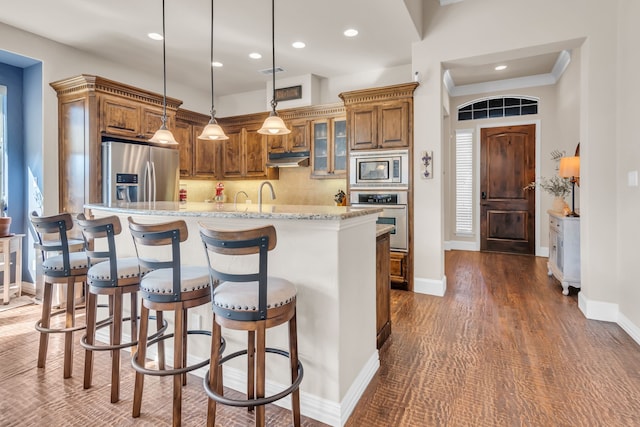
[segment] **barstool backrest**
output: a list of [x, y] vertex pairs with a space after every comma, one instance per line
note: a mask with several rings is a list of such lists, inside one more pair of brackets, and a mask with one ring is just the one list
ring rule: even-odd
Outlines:
[[[258, 282], [258, 311], [247, 311], [227, 310], [213, 304], [213, 310], [227, 318], [246, 321], [254, 321], [266, 319], [267, 311], [267, 283], [268, 251], [275, 248], [277, 240], [275, 228], [271, 225], [258, 228], [238, 231], [216, 230], [200, 223], [200, 234], [204, 245], [210, 272], [212, 286], [211, 289], [213, 302], [216, 286], [222, 282]], [[258, 254], [258, 267], [257, 272], [247, 273], [232, 273], [216, 267], [216, 263], [212, 257], [213, 253], [228, 256], [238, 256]]]
[[[108, 260], [110, 264], [110, 274], [108, 278], [108, 285], [113, 286], [117, 286], [118, 280], [118, 275], [117, 254], [115, 242], [115, 236], [119, 234], [122, 230], [120, 220], [116, 215], [97, 219], [86, 219], [85, 215], [81, 213], [77, 218], [77, 223], [82, 232], [83, 237], [85, 244], [85, 251], [90, 266], [100, 262]], [[96, 250], [96, 240], [102, 240], [106, 239], [107, 246], [106, 250]]]
[[[68, 277], [71, 273], [71, 266], [69, 256], [69, 241], [67, 231], [72, 229], [74, 224], [70, 213], [65, 213], [49, 216], [38, 216], [36, 212], [32, 212], [31, 217], [31, 223], [37, 235], [37, 242], [34, 243], [34, 248], [41, 251], [43, 262], [46, 257], [47, 252], [55, 252], [62, 255], [63, 265], [63, 270], [49, 272], [50, 276]], [[44, 238], [45, 234], [48, 237]]]
[[[180, 220], [163, 223], [149, 224], [142, 224], [134, 221], [132, 217], [128, 217], [129, 227], [133, 240], [140, 267], [147, 268], [153, 270], [172, 269], [173, 285], [171, 294], [147, 294], [141, 286], [141, 291], [144, 297], [157, 302], [180, 300], [181, 290], [181, 270], [180, 243], [188, 239], [188, 230], [185, 221]], [[169, 247], [170, 253], [162, 258], [163, 253], [157, 250], [149, 251], [147, 247], [163, 247]]]

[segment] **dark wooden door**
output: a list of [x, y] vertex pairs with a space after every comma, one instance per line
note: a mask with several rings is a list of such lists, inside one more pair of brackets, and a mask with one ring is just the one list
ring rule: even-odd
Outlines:
[[523, 125], [481, 129], [481, 136], [481, 251], [489, 251], [535, 255], [535, 192], [522, 190], [526, 185], [535, 179], [535, 125]]

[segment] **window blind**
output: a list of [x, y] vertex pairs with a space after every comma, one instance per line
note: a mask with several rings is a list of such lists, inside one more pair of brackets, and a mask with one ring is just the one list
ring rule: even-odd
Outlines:
[[456, 234], [468, 235], [473, 234], [473, 160], [473, 134], [471, 130], [456, 130], [456, 152], [455, 156], [456, 178]]

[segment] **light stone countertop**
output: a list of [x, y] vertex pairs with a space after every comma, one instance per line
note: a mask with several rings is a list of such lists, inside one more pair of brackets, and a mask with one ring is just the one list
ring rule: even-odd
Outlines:
[[88, 204], [84, 207], [92, 210], [92, 208], [120, 213], [147, 215], [184, 216], [222, 218], [280, 219], [303, 220], [342, 220], [367, 215], [382, 213], [382, 207], [360, 208], [355, 209], [348, 206], [291, 205], [255, 204], [247, 204], [190, 202], [185, 203], [175, 202], [142, 202], [128, 203], [110, 204]]
[[395, 228], [395, 226], [394, 225], [386, 224], [376, 224], [376, 237], [378, 237], [386, 233], [392, 232]]

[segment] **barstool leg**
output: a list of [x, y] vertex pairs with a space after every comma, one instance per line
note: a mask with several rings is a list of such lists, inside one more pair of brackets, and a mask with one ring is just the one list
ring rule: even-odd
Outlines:
[[[75, 326], [75, 294], [74, 290], [75, 284], [75, 278], [69, 277], [66, 284], [67, 289], [66, 296], [66, 312], [65, 327], [68, 328]], [[73, 360], [73, 332], [65, 332], [64, 366], [64, 371], [63, 378], [70, 378], [72, 374]]]
[[[43, 328], [49, 328], [50, 324], [52, 300], [52, 292], [53, 284], [45, 282], [44, 287], [41, 322], [40, 323]], [[45, 368], [46, 357], [48, 345], [48, 333], [41, 332], [40, 337], [38, 357], [37, 368]]]
[[[290, 363], [292, 383], [296, 381], [298, 377], [298, 357], [297, 334], [297, 324], [296, 315], [295, 311], [293, 316], [289, 321], [289, 341]], [[297, 388], [292, 393], [291, 400], [292, 398], [292, 414], [294, 427], [300, 427], [301, 423], [300, 414], [300, 402], [299, 389]]]
[[[255, 383], [256, 379], [255, 374], [255, 331], [248, 331], [248, 335], [247, 358], [248, 362], [247, 369], [247, 399], [250, 400], [255, 398]], [[254, 406], [248, 406], [247, 408], [249, 412], [254, 410]]]
[[[141, 366], [145, 366], [147, 343], [147, 339], [149, 315], [149, 310], [143, 303], [141, 310], [140, 329], [138, 343], [138, 347], [136, 355], [136, 362]], [[140, 416], [141, 408], [141, 403], [144, 384], [144, 375], [141, 373], [136, 371], [134, 388], [133, 409], [132, 415], [135, 419]]]
[[[209, 375], [208, 379], [210, 388], [217, 391], [222, 396], [222, 387], [221, 366], [218, 362], [220, 358], [221, 329], [215, 320], [215, 315], [214, 313], [212, 324], [212, 334], [210, 356], [210, 360]], [[216, 401], [208, 397], [207, 427], [215, 427], [216, 405]]]
[[[131, 332], [130, 336], [132, 341], [136, 341], [138, 336], [138, 321], [137, 316], [138, 318], [137, 301], [137, 292], [130, 292], [130, 319]], [[133, 345], [131, 348], [131, 354], [134, 354], [137, 350], [137, 345]]]
[[[182, 361], [183, 345], [184, 313], [186, 310], [181, 303], [178, 303], [175, 311], [174, 322], [174, 369], [179, 369], [183, 367]], [[181, 424], [181, 408], [182, 386], [182, 374], [173, 375], [173, 427], [179, 427]]]
[[[95, 336], [97, 313], [97, 294], [89, 293], [86, 299], [86, 323], [87, 325], [85, 338], [87, 345], [94, 345], [95, 341]], [[83, 388], [87, 389], [91, 387], [92, 381], [93, 351], [87, 348], [85, 351], [84, 378]]]
[[[188, 309], [183, 308], [182, 312], [183, 316], [182, 352], [182, 367], [187, 367], [187, 353], [188, 331]], [[187, 381], [187, 373], [182, 373], [182, 385], [186, 387]]]
[[[158, 356], [158, 367], [161, 371], [165, 369], [165, 347], [164, 340], [158, 341], [158, 350], [157, 348]], [[156, 311], [156, 326], [159, 331], [163, 326], [163, 311]]]
[[[117, 346], [121, 343], [122, 331], [122, 319], [123, 315], [122, 300], [122, 289], [116, 289], [113, 298], [112, 335], [112, 345]], [[120, 366], [120, 349], [114, 349], [112, 352], [112, 364], [111, 387], [111, 403], [116, 403], [119, 399], [119, 386], [120, 380], [119, 376]]]
[[[257, 367], [256, 380], [256, 398], [261, 398], [265, 397], [265, 374], [266, 352], [266, 333], [265, 322], [259, 322], [256, 334], [256, 363]], [[256, 409], [256, 427], [265, 427], [265, 405], [259, 405]]]

